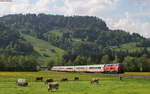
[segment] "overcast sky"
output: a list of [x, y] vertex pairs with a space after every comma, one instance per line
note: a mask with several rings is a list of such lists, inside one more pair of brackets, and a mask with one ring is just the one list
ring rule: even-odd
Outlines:
[[69, 16], [74, 15], [83, 15], [96, 16], [105, 20], [107, 24], [110, 29], [122, 29], [127, 31], [128, 32], [136, 32], [146, 37], [150, 38], [150, 0], [12, 0], [12, 2], [0, 2], [0, 16], [6, 15], [9, 14], [24, 13], [22, 14], [31, 13], [40, 13], [53, 14], [57, 14]]

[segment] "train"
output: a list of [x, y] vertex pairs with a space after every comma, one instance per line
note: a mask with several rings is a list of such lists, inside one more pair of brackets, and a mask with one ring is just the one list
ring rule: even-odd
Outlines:
[[95, 65], [84, 65], [70, 66], [53, 66], [51, 69], [51, 71], [64, 72], [92, 72], [90, 73], [94, 72], [109, 73], [123, 73], [124, 72], [123, 69], [123, 65], [121, 64], [99, 64]]

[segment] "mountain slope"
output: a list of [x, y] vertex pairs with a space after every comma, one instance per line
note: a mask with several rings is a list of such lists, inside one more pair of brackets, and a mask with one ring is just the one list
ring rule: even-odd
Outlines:
[[37, 52], [32, 54], [35, 56], [39, 56], [38, 57], [41, 63], [50, 61], [51, 60], [61, 59], [62, 55], [64, 54], [64, 50], [60, 49], [61, 48], [56, 47], [45, 41], [40, 39], [38, 39], [32, 36], [24, 34], [21, 35], [28, 41], [28, 42], [32, 44], [33, 48], [33, 49]]
[[[63, 49], [69, 49], [65, 47], [63, 46], [68, 46], [69, 45], [65, 45], [64, 40], [66, 43], [66, 40], [71, 40], [71, 38], [76, 38], [80, 39], [84, 41], [93, 42], [98, 45], [101, 46], [105, 47], [108, 46], [114, 46], [119, 45], [130, 42], [135, 42], [140, 41], [145, 39], [145, 38], [136, 33], [130, 34], [122, 30], [110, 30], [107, 26], [105, 22], [101, 19], [96, 17], [88, 16], [67, 16], [55, 15], [37, 14], [39, 15], [31, 14], [27, 14], [25, 15], [20, 14], [16, 15], [8, 15], [0, 18], [0, 21], [2, 21], [6, 24], [8, 25], [12, 25], [21, 31], [21, 32], [35, 36], [40, 39], [48, 41]], [[54, 31], [58, 31], [63, 34], [61, 35], [63, 36], [48, 36]], [[56, 41], [57, 40], [58, 43], [53, 43], [54, 37]], [[65, 32], [68, 31], [70, 32]], [[48, 40], [51, 39], [53, 40]]]
[[[15, 28], [19, 33], [21, 33], [24, 40], [25, 41], [29, 42], [33, 48], [34, 51], [31, 51], [31, 55], [39, 57], [39, 61], [42, 63], [44, 62], [48, 62], [53, 59], [54, 60], [60, 60], [61, 62], [60, 64], [64, 63], [63, 65], [67, 65], [65, 63], [68, 62], [72, 64], [73, 61], [81, 61], [88, 58], [89, 62], [92, 61], [92, 63], [99, 63], [101, 59], [104, 55], [104, 59], [110, 59], [110, 61], [113, 61], [117, 55], [121, 59], [120, 61], [122, 62], [126, 56], [131, 56], [138, 57], [142, 56], [146, 54], [148, 57], [149, 53], [150, 41], [137, 33], [135, 33], [131, 34], [122, 30], [112, 30], [108, 28], [105, 22], [101, 19], [96, 17], [88, 16], [72, 16], [66, 17], [68, 16], [55, 15], [37, 14], [39, 15], [33, 14], [26, 14], [24, 15], [20, 14], [16, 14], [14, 15], [9, 15], [2, 17], [0, 17], [0, 21], [1, 21], [7, 25], [7, 26]], [[85, 61], [79, 63], [81, 63], [81, 64], [85, 63]], [[59, 59], [63, 59], [62, 61]]]
[[[66, 51], [66, 52], [71, 51], [77, 53], [75, 54], [84, 55], [91, 55], [102, 52], [101, 50], [105, 48], [114, 46], [117, 47], [121, 47], [121, 45], [125, 44], [138, 42], [140, 43], [139, 47], [142, 47], [149, 46], [148, 42], [142, 42], [146, 40], [148, 40], [147, 39], [136, 33], [131, 34], [122, 30], [110, 30], [102, 19], [96, 17], [88, 16], [67, 16], [55, 15], [37, 14], [39, 15], [32, 14], [28, 14], [24, 15], [20, 14], [15, 14], [17, 15], [9, 15], [2, 17], [0, 17], [0, 21], [2, 21], [9, 26], [13, 26], [14, 27], [20, 32], [24, 34], [30, 35], [37, 38], [38, 39], [48, 42], [52, 45], [62, 49]], [[41, 48], [36, 48], [37, 52], [40, 50], [45, 50]], [[40, 46], [42, 42], [39, 44], [35, 46]], [[45, 53], [46, 56], [49, 53]], [[31, 41], [33, 40], [28, 40]]]
[[12, 55], [30, 55], [33, 50], [32, 46], [25, 40], [23, 39], [25, 38], [22, 38], [19, 31], [15, 28], [11, 26], [9, 26], [1, 22], [0, 23], [0, 52], [1, 54]]

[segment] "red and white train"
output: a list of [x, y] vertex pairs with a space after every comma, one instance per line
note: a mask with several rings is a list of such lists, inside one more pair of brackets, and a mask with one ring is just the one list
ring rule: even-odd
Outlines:
[[60, 72], [58, 71], [63, 72], [95, 72], [110, 73], [123, 73], [123, 68], [122, 64], [100, 64], [98, 65], [87, 65], [73, 66], [54, 66], [50, 69], [53, 71], [57, 71]]

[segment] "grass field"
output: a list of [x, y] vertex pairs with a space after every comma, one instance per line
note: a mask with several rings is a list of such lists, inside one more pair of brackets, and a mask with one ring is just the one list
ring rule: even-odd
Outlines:
[[[57, 47], [50, 44], [50, 43], [40, 39], [38, 39], [32, 36], [24, 34], [21, 35], [27, 40], [27, 41], [31, 43], [35, 51], [38, 52], [34, 54], [37, 54], [38, 53], [40, 56], [38, 57], [40, 62], [42, 62], [43, 65], [43, 61], [45, 64], [45, 62], [49, 62], [50, 60], [54, 60], [61, 59], [62, 55], [64, 54], [64, 50], [61, 49]], [[47, 55], [47, 57], [45, 56], [43, 55]]]
[[[123, 78], [123, 81], [121, 81], [120, 82], [119, 77], [114, 76], [106, 75], [105, 76], [97, 73], [93, 74], [75, 73], [59, 73], [41, 72], [0, 72], [0, 94], [52, 94], [50, 93], [57, 94], [149, 94], [150, 92], [150, 78]], [[36, 82], [34, 78], [38, 76], [42, 76], [46, 78], [48, 78], [49, 77], [54, 79], [60, 83], [60, 87], [58, 91], [54, 92], [48, 92], [47, 87], [43, 82]], [[21, 87], [17, 86], [15, 82], [17, 78], [24, 78], [28, 79], [29, 83], [29, 86], [27, 87]], [[80, 81], [76, 81], [60, 82], [59, 80], [60, 78], [65, 77], [69, 78], [69, 80], [72, 80], [73, 76], [74, 77], [76, 76], [80, 77], [81, 80]], [[94, 77], [96, 77], [101, 79], [100, 84], [90, 84], [89, 80]]]

